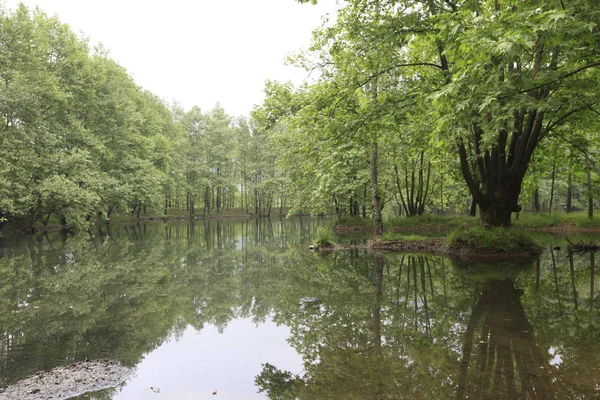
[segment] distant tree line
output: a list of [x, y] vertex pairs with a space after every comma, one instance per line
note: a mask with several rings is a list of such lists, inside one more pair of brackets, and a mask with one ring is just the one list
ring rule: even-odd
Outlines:
[[4, 219], [19, 219], [30, 225], [56, 223], [84, 225], [95, 216], [139, 215], [149, 207], [166, 213], [169, 207], [185, 208], [191, 215], [218, 213], [229, 207], [239, 207], [248, 212], [264, 215], [285, 205], [280, 173], [274, 162], [274, 152], [267, 139], [244, 118], [233, 120], [219, 105], [205, 114], [195, 107], [186, 113], [178, 104], [170, 105], [135, 84], [130, 76], [100, 48], [91, 49], [87, 41], [76, 35], [56, 18], [21, 5], [14, 11], [0, 10], [0, 149], [0, 210]]

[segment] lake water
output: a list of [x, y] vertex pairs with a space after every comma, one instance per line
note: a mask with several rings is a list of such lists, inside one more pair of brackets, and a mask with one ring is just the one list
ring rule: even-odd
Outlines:
[[118, 387], [84, 395], [78, 399], [450, 399], [600, 399], [600, 286], [595, 284], [596, 255], [568, 253], [563, 239], [545, 236], [540, 239], [549, 245], [541, 258], [521, 263], [481, 264], [415, 254], [368, 254], [358, 251], [344, 251], [322, 256], [306, 250], [321, 219], [296, 218], [287, 220], [217, 220], [112, 226], [91, 234], [68, 235], [59, 232], [5, 239], [0, 243], [0, 387], [10, 385], [42, 371], [84, 360], [111, 359], [136, 369], [134, 375]]

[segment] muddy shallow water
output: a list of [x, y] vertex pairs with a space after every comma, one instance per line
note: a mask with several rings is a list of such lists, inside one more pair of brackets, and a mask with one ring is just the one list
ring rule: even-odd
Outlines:
[[[595, 282], [597, 256], [550, 249], [562, 243], [560, 238], [550, 238], [542, 257], [520, 264], [455, 265], [448, 257], [402, 253], [369, 254], [358, 249], [319, 255], [306, 250], [320, 221], [308, 219], [153, 223], [106, 228], [91, 235], [65, 235], [54, 231], [40, 236], [5, 239], [0, 262], [0, 328], [2, 332], [0, 360], [0, 399], [66, 398], [115, 400], [157, 398], [190, 399], [206, 398], [245, 399], [263, 398], [340, 399], [550, 398], [571, 399], [600, 397], [600, 377], [595, 373], [600, 362], [600, 288]], [[33, 385], [44, 376], [47, 393]], [[116, 368], [103, 379], [102, 365]], [[29, 397], [13, 397], [17, 387]], [[111, 360], [120, 364], [101, 364], [97, 360]], [[356, 239], [350, 235], [341, 238], [348, 243]], [[57, 390], [56, 381], [69, 384]]]

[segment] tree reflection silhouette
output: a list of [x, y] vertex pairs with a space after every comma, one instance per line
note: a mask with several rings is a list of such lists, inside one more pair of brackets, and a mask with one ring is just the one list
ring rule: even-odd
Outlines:
[[477, 272], [448, 269], [445, 259], [415, 255], [389, 255], [373, 254], [367, 257], [369, 268], [360, 270], [364, 285], [356, 286], [356, 268], [342, 265], [340, 253], [335, 259], [336, 279], [320, 279], [313, 293], [320, 299], [319, 307], [293, 314], [293, 320], [284, 320], [292, 329], [292, 342], [305, 359], [305, 371], [299, 376], [266, 364], [257, 379], [258, 388], [268, 393], [271, 399], [430, 399], [453, 398], [466, 399], [558, 399], [551, 384], [557, 369], [549, 364], [548, 355], [538, 347], [532, 325], [528, 320], [521, 299], [523, 292], [515, 286], [515, 278], [532, 266], [532, 261], [514, 266], [507, 279], [477, 277]]
[[522, 290], [516, 289], [512, 279], [505, 280], [491, 280], [486, 282], [479, 300], [474, 308], [464, 336], [463, 356], [460, 367], [457, 398], [492, 399], [550, 399], [555, 398], [552, 390], [550, 373], [538, 348], [532, 327], [526, 316], [521, 302]]
[[[305, 250], [319, 221], [298, 218], [279, 222], [266, 220], [212, 221], [102, 227], [95, 235], [61, 235], [56, 232], [20, 239], [6, 238], [6, 248], [0, 260], [0, 322], [4, 335], [0, 342], [5, 357], [0, 357], [0, 386], [73, 360], [111, 358], [132, 366], [168, 339], [177, 337], [190, 325], [199, 331], [211, 324], [222, 330], [235, 318], [250, 318], [257, 324], [269, 319], [290, 329], [288, 341], [304, 360], [303, 370], [288, 373], [271, 366], [263, 370], [263, 387], [274, 384], [270, 398], [309, 399], [352, 399], [545, 398], [567, 399], [598, 398], [600, 390], [597, 368], [600, 363], [600, 314], [594, 254], [545, 252], [539, 260], [480, 266], [468, 260], [462, 264], [445, 257], [395, 253], [371, 254], [358, 249], [336, 252], [323, 257]], [[256, 359], [257, 366], [272, 360]]]

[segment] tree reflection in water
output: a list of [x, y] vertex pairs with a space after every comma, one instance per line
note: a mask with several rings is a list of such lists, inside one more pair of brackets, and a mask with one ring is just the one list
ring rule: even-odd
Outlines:
[[471, 398], [480, 399], [495, 398], [518, 399], [550, 399], [554, 397], [550, 383], [550, 371], [537, 346], [532, 326], [527, 319], [521, 302], [522, 290], [516, 289], [512, 279], [490, 280], [485, 283], [481, 296], [473, 310], [465, 334], [458, 386], [458, 399]]
[[40, 371], [81, 359], [111, 358], [133, 367], [148, 353], [191, 326], [199, 331], [212, 324], [222, 331], [236, 318], [251, 318], [257, 325], [268, 319], [290, 328], [289, 343], [304, 359], [303, 371], [283, 372], [259, 358], [255, 365], [266, 364], [256, 383], [273, 399], [350, 399], [547, 398], [566, 399], [599, 398], [600, 330], [594, 255], [545, 252], [535, 266], [487, 266], [477, 269], [472, 265], [456, 268], [448, 258], [406, 254], [367, 254], [358, 250], [338, 252], [322, 257], [305, 250], [319, 221], [307, 219], [282, 220], [212, 221], [103, 227], [93, 236], [54, 233], [18, 239], [7, 238], [5, 252], [0, 258], [0, 349], [0, 385], [7, 385]]
[[305, 360], [304, 372], [295, 375], [267, 363], [256, 384], [273, 399], [549, 399], [586, 398], [599, 395], [598, 379], [593, 372], [598, 360], [598, 333], [594, 326], [599, 315], [590, 308], [578, 307], [578, 298], [587, 298], [594, 285], [594, 257], [574, 259], [547, 252], [537, 264], [532, 260], [521, 264], [487, 265], [467, 269], [451, 267], [446, 258], [404, 254], [380, 255], [335, 254], [320, 260], [313, 270], [316, 276], [305, 283], [312, 286], [304, 291], [320, 301], [318, 307], [292, 309], [278, 314], [278, 320], [292, 328], [290, 341]]

